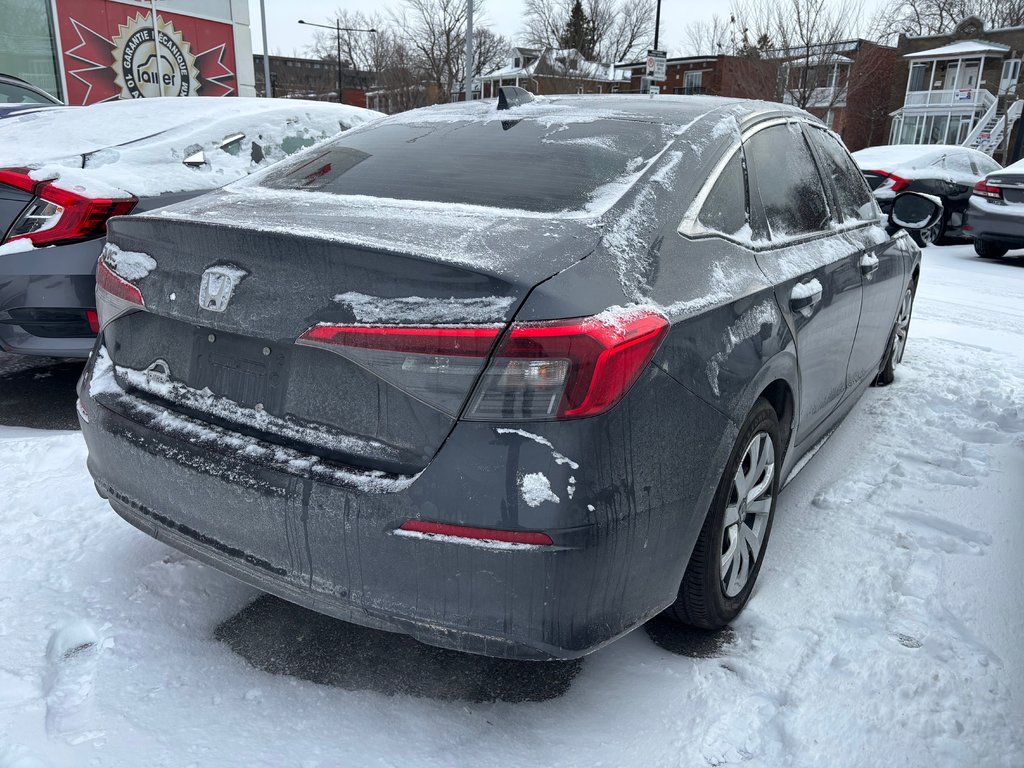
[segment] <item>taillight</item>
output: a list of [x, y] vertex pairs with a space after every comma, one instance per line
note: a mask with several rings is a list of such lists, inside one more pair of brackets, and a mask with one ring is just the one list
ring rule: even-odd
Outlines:
[[668, 330], [668, 321], [657, 313], [642, 311], [616, 319], [588, 318], [566, 322], [514, 324], [495, 352], [471, 399], [465, 418], [474, 420], [515, 421], [580, 418], [595, 415], [608, 410], [622, 399], [653, 357]]
[[880, 170], [872, 170], [866, 172], [875, 174], [884, 177], [886, 181], [879, 185], [878, 189], [890, 189], [895, 192], [899, 192], [909, 187], [911, 181], [895, 174]]
[[972, 193], [985, 198], [995, 200], [1003, 200], [1003, 195], [1002, 188], [991, 185], [984, 178], [974, 185]]
[[103, 329], [113, 320], [129, 312], [145, 308], [145, 304], [141, 291], [133, 284], [115, 273], [101, 256], [97, 264], [96, 277], [97, 332]]
[[495, 327], [434, 327], [323, 325], [312, 327], [297, 340], [298, 344], [325, 348], [345, 356], [396, 387], [450, 415], [457, 416], [472, 389], [463, 418], [484, 421], [528, 421], [579, 418], [603, 413], [621, 400], [651, 360], [668, 330], [668, 321], [657, 313], [638, 311], [621, 316], [588, 318], [566, 321], [513, 324], [486, 361], [501, 331]]
[[27, 239], [37, 246], [79, 241], [100, 237], [105, 234], [107, 221], [112, 217], [129, 213], [137, 203], [137, 198], [94, 198], [56, 187], [53, 181], [34, 181], [26, 169], [2, 169], [0, 173], [0, 182], [33, 194], [34, 198], [21, 213], [9, 230], [5, 242], [21, 239]]

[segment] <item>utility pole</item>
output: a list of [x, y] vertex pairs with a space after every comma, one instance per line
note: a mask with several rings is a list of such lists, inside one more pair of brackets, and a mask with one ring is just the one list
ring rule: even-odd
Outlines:
[[158, 96], [164, 96], [163, 85], [163, 76], [160, 51], [159, 42], [159, 33], [156, 4], [156, 0], [151, 0], [150, 4], [151, 6], [154, 52], [156, 57], [158, 88]]
[[657, 0], [656, 7], [656, 11], [655, 28], [653, 49], [659, 50], [658, 41], [659, 43], [660, 20], [661, 0]]
[[261, 25], [262, 29], [263, 49], [263, 59], [265, 82], [265, 95], [268, 99], [272, 97], [272, 89], [269, 60], [268, 39], [265, 8], [265, 0], [260, 0]]
[[465, 50], [465, 79], [464, 83], [465, 95], [465, 100], [470, 102], [472, 95], [472, 87], [474, 64], [473, 37], [473, 20], [474, 0], [467, 0], [467, 20]]
[[300, 19], [297, 23], [301, 24], [335, 30], [336, 34], [337, 56], [337, 77], [338, 99], [339, 104], [342, 103], [343, 92], [342, 85], [341, 39], [339, 34], [343, 31], [350, 32], [358, 32], [375, 33], [378, 31], [374, 28], [367, 29], [347, 28], [340, 27], [340, 18], [336, 18], [336, 23], [332, 26], [305, 21]]

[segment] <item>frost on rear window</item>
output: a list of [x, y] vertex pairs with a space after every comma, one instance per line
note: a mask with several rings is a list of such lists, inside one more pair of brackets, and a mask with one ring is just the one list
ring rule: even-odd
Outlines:
[[671, 130], [659, 124], [610, 119], [548, 126], [535, 118], [509, 121], [391, 122], [343, 136], [317, 150], [280, 165], [260, 178], [261, 186], [277, 189], [315, 191], [344, 195], [469, 205], [540, 212], [581, 211], [589, 207], [663, 151], [672, 138]]

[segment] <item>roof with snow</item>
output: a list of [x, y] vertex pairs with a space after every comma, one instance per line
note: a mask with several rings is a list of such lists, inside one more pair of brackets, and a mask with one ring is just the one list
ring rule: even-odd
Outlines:
[[[530, 51], [530, 55], [537, 55], [534, 59], [524, 66], [515, 66], [514, 59], [507, 65], [482, 76], [482, 80], [493, 80], [542, 76], [547, 76], [607, 81], [624, 81], [629, 79], [629, 73], [617, 70], [614, 65], [589, 61], [583, 58], [576, 49], [561, 49], [547, 48], [542, 51]], [[518, 51], [524, 51], [529, 49], [514, 49]]]
[[907, 54], [903, 57], [909, 59], [947, 59], [978, 55], [1006, 55], [1010, 50], [1009, 46], [978, 40], [964, 40], [928, 50]]

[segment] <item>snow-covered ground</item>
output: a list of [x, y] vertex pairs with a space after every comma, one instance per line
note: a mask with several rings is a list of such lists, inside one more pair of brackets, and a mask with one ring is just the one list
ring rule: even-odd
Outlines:
[[236, 616], [258, 593], [176, 553], [121, 522], [91, 489], [80, 435], [0, 427], [0, 766], [297, 766], [724, 766], [1023, 766], [1024, 756], [1024, 257], [982, 262], [968, 246], [927, 249], [907, 358], [893, 387], [870, 391], [834, 436], [783, 493], [767, 558], [753, 601], [732, 630], [712, 639], [667, 633], [662, 623], [636, 632], [576, 664], [518, 665], [435, 651], [403, 638], [352, 628], [265, 599]]

